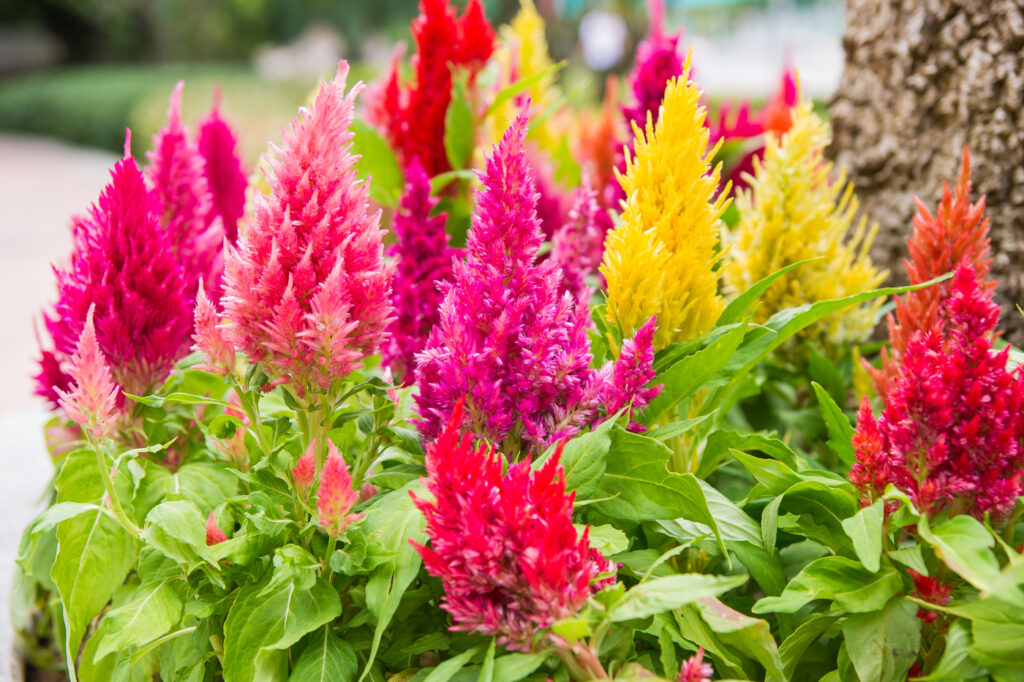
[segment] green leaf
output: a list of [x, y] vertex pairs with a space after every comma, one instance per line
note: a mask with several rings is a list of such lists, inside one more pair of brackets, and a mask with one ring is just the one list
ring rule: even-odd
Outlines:
[[532, 88], [537, 84], [555, 75], [559, 70], [565, 66], [565, 62], [559, 62], [531, 75], [521, 78], [506, 86], [496, 94], [494, 99], [486, 111], [484, 117], [490, 116], [509, 100]]
[[478, 677], [476, 682], [493, 682], [494, 676], [494, 668], [496, 641], [492, 638], [488, 648]]
[[732, 576], [716, 576], [692, 573], [657, 578], [638, 584], [630, 589], [626, 593], [609, 611], [612, 622], [640, 619], [671, 610], [705, 597], [713, 597], [743, 585], [748, 579], [746, 575]]
[[81, 449], [70, 452], [65, 456], [54, 484], [57, 502], [78, 502], [82, 503], [99, 502], [103, 497], [105, 489], [102, 477], [97, 466], [97, 460], [95, 452], [90, 449]]
[[369, 182], [370, 197], [382, 204], [390, 206], [396, 205], [401, 194], [404, 182], [403, 172], [397, 158], [386, 140], [371, 126], [357, 118], [351, 125], [351, 129], [354, 134], [352, 145], [352, 153], [360, 157], [357, 166], [359, 177]]
[[[605, 471], [607, 458], [612, 441], [610, 433], [615, 426], [615, 419], [608, 419], [591, 431], [569, 440], [563, 448], [560, 461], [565, 472], [566, 490], [576, 491], [578, 500], [591, 499], [594, 492], [598, 489], [600, 480]], [[532, 466], [533, 470], [539, 470], [553, 454], [557, 448], [555, 444], [533, 462]]]
[[548, 653], [512, 653], [496, 659], [494, 667], [494, 679], [503, 682], [517, 682], [531, 674], [541, 666], [547, 657]]
[[181, 392], [176, 392], [163, 396], [156, 395], [144, 396], [139, 396], [125, 393], [125, 396], [143, 405], [157, 408], [161, 408], [168, 404], [199, 405], [214, 405], [236, 409], [236, 407], [223, 400], [212, 398], [208, 396], [195, 395]]
[[146, 518], [145, 527], [142, 532], [142, 538], [151, 546], [159, 550], [175, 561], [186, 566], [190, 572], [203, 562], [208, 560], [214, 563], [206, 542], [205, 526], [206, 520], [192, 503], [184, 500], [172, 500], [163, 502], [152, 509]]
[[[629, 548], [629, 538], [620, 530], [610, 525], [589, 526], [589, 534], [590, 546], [597, 550], [607, 557], [624, 552]], [[577, 531], [582, 534], [587, 527], [577, 524]]]
[[425, 678], [422, 682], [447, 682], [453, 678], [473, 657], [483, 651], [485, 645], [478, 645], [459, 654], [441, 663], [432, 670]]
[[881, 610], [887, 601], [904, 589], [898, 573], [887, 566], [876, 573], [868, 570], [855, 561], [839, 556], [826, 556], [811, 562], [788, 584], [780, 596], [762, 598], [753, 607], [753, 613], [794, 613], [810, 601], [821, 599], [832, 600], [840, 608], [852, 613], [863, 613]]
[[973, 643], [968, 622], [957, 618], [951, 625], [946, 635], [946, 640], [942, 655], [930, 674], [926, 677], [920, 678], [922, 682], [958, 682], [962, 680], [975, 679], [984, 676], [985, 670], [970, 658], [970, 649]]
[[839, 620], [840, 616], [832, 614], [815, 614], [802, 622], [792, 634], [783, 641], [779, 648], [780, 657], [783, 661], [786, 678], [792, 679], [803, 658], [805, 652], [815, 642], [831, 627]]
[[922, 516], [918, 524], [918, 531], [921, 537], [932, 546], [936, 553], [949, 567], [979, 590], [988, 591], [999, 577], [1000, 571], [998, 562], [992, 551], [995, 542], [992, 536], [982, 523], [967, 515], [959, 515], [942, 522], [933, 529], [929, 525], [927, 517]]
[[351, 645], [337, 637], [332, 631], [330, 625], [325, 625], [321, 629], [306, 636], [306, 645], [298, 659], [289, 678], [289, 682], [355, 682], [358, 672], [358, 663], [356, 655]]
[[860, 679], [882, 682], [902, 682], [916, 659], [921, 643], [921, 620], [916, 617], [917, 606], [905, 599], [899, 598], [891, 601], [880, 611], [850, 615], [843, 621], [842, 628], [848, 655]]
[[137, 558], [137, 544], [134, 538], [115, 520], [98, 506], [90, 511], [76, 515], [61, 522], [57, 528], [58, 549], [50, 575], [58, 589], [63, 609], [66, 634], [65, 643], [66, 660], [74, 662], [89, 623], [110, 600], [117, 588], [122, 584]]
[[825, 389], [815, 381], [811, 383], [817, 397], [822, 417], [829, 434], [828, 444], [845, 466], [850, 466], [856, 457], [852, 442], [854, 430], [849, 419]]
[[709, 419], [714, 412], [694, 418], [675, 421], [647, 432], [648, 436], [662, 442], [681, 435], [691, 432], [698, 426]]
[[100, 659], [114, 652], [143, 646], [159, 638], [171, 630], [181, 617], [182, 602], [171, 588], [168, 579], [136, 588], [130, 600], [125, 604], [107, 613], [104, 617], [109, 634], [102, 638], [96, 651], [96, 658]]
[[473, 170], [461, 168], [436, 175], [431, 180], [431, 192], [435, 195], [439, 193], [452, 182], [456, 180], [472, 181], [476, 179], [476, 174]]
[[728, 456], [733, 449], [744, 452], [759, 451], [771, 458], [778, 460], [794, 471], [798, 468], [796, 453], [787, 445], [772, 435], [757, 433], [743, 433], [722, 429], [712, 431], [708, 438], [707, 444], [702, 454], [698, 477], [705, 478], [716, 470], [720, 462]]
[[765, 277], [753, 285], [749, 289], [732, 300], [724, 309], [715, 325], [719, 327], [739, 322], [748, 314], [753, 306], [776, 280], [801, 266], [822, 259], [818, 257], [808, 259], [791, 264]]
[[784, 671], [777, 644], [771, 634], [769, 625], [765, 620], [749, 617], [729, 607], [714, 597], [705, 597], [698, 600], [696, 604], [704, 621], [722, 642], [758, 661], [766, 671], [766, 682], [786, 682], [788, 678]]
[[449, 164], [456, 169], [461, 169], [466, 167], [472, 153], [474, 144], [474, 126], [473, 115], [466, 89], [466, 73], [455, 73], [452, 82], [451, 96], [445, 117], [444, 146]]
[[884, 500], [877, 500], [874, 504], [859, 511], [853, 516], [842, 521], [842, 527], [853, 542], [854, 549], [859, 559], [869, 571], [875, 572], [879, 571], [882, 548], [882, 542], [884, 519]]

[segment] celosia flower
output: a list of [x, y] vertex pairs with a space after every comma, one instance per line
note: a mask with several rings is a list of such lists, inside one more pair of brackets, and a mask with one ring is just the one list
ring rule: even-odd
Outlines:
[[335, 80], [322, 85], [311, 107], [294, 120], [269, 168], [270, 196], [257, 192], [247, 228], [236, 247], [227, 250], [224, 305], [226, 326], [239, 349], [245, 352], [251, 362], [258, 362], [275, 383], [288, 383], [300, 398], [310, 392], [329, 394], [383, 342], [391, 313], [390, 289], [393, 267], [384, 263], [379, 211], [370, 212], [368, 186], [357, 179], [354, 157], [351, 153], [353, 102], [362, 85], [358, 84], [345, 96], [346, 62], [341, 61]]
[[[587, 330], [591, 323], [585, 302], [574, 303], [571, 296], [558, 294], [560, 272], [552, 259], [536, 262], [542, 238], [535, 211], [537, 195], [524, 150], [527, 122], [525, 112], [516, 119], [480, 174], [482, 188], [478, 191], [465, 260], [455, 262], [453, 280], [442, 284], [444, 299], [440, 308], [440, 322], [432, 331], [424, 350], [417, 358], [417, 402], [422, 419], [416, 425], [427, 438], [435, 437], [450, 417], [457, 401], [467, 395], [466, 428], [496, 443], [512, 437], [509, 447], [519, 448], [521, 440], [539, 449], [602, 418], [598, 408], [614, 372], [610, 365], [599, 371], [592, 369]], [[642, 407], [643, 400], [634, 394], [633, 405]]]
[[[760, 324], [779, 311], [814, 301], [847, 296], [879, 286], [887, 273], [877, 271], [868, 254], [877, 226], [868, 227], [864, 217], [850, 236], [849, 232], [858, 204], [842, 173], [836, 181], [830, 179], [831, 164], [824, 159], [824, 151], [829, 142], [828, 126], [813, 113], [810, 102], [805, 101], [795, 111], [792, 129], [780, 139], [768, 135], [763, 162], [755, 162], [756, 175], [749, 190], [737, 196], [739, 223], [725, 238], [730, 248], [723, 271], [724, 283], [733, 294], [741, 293], [763, 278], [795, 262], [816, 257], [822, 257], [783, 276], [761, 298], [753, 319]], [[827, 346], [838, 347], [863, 340], [873, 328], [880, 300], [843, 310], [804, 333]]]
[[688, 340], [709, 330], [725, 306], [717, 291], [720, 219], [729, 200], [718, 193], [719, 168], [709, 165], [718, 148], [709, 149], [704, 109], [699, 106], [700, 92], [689, 79], [689, 59], [683, 77], [669, 84], [657, 123], [648, 122], [645, 131], [637, 130], [636, 154], [627, 160], [627, 173], [619, 179], [628, 197], [618, 226], [607, 235], [601, 271], [608, 283], [608, 315], [625, 338], [654, 315], [659, 319], [654, 347], [662, 348], [676, 341]]
[[414, 80], [404, 88], [400, 84], [397, 60], [393, 61], [391, 70], [385, 78], [386, 85], [378, 92], [378, 100], [369, 112], [378, 128], [384, 130], [405, 165], [417, 158], [431, 177], [451, 169], [444, 146], [445, 118], [451, 96], [453, 67], [465, 67], [472, 78], [490, 56], [494, 47], [494, 31], [487, 22], [480, 0], [470, 0], [462, 16], [457, 18], [449, 0], [420, 0], [420, 16], [413, 21], [412, 30], [417, 52], [412, 60], [415, 73]]
[[192, 318], [192, 299], [166, 234], [159, 226], [156, 197], [148, 188], [134, 160], [128, 154], [111, 170], [111, 180], [87, 215], [73, 219], [73, 251], [69, 268], [56, 270], [58, 298], [53, 315], [46, 318], [46, 326], [54, 344], [53, 357], [44, 358], [44, 370], [37, 379], [37, 394], [50, 395], [55, 388], [67, 391], [68, 385], [49, 386], [42, 382], [58, 380], [83, 331], [88, 310], [93, 306], [96, 338], [116, 382], [127, 392], [142, 396], [164, 381], [176, 361], [188, 352]]
[[658, 121], [660, 108], [670, 81], [674, 79], [688, 81], [689, 63], [685, 64], [680, 54], [679, 43], [682, 31], [671, 37], [664, 33], [664, 19], [665, 9], [664, 0], [647, 0], [649, 23], [648, 37], [638, 44], [635, 57], [634, 67], [629, 77], [628, 84], [634, 102], [621, 107], [629, 129], [635, 126], [643, 130], [650, 118], [655, 125]]
[[235, 349], [227, 334], [220, 324], [220, 313], [214, 303], [207, 298], [202, 282], [200, 280], [196, 301], [194, 321], [193, 350], [204, 352], [211, 362], [197, 366], [198, 368], [222, 376], [226, 376], [234, 371], [236, 358]]
[[306, 493], [311, 489], [315, 478], [316, 470], [316, 439], [314, 439], [304, 453], [298, 460], [292, 471], [293, 484], [300, 496], [305, 497]]
[[681, 669], [677, 677], [677, 682], [710, 682], [711, 677], [714, 673], [714, 669], [710, 664], [703, 661], [704, 651], [704, 647], [699, 647], [697, 653], [686, 660], [682, 663]]
[[652, 318], [637, 331], [635, 337], [624, 341], [619, 357], [614, 366], [612, 380], [606, 384], [607, 388], [603, 400], [609, 413], [613, 414], [628, 406], [641, 407], [646, 405], [662, 391], [663, 385], [647, 387], [656, 374], [652, 367], [655, 353], [653, 343], [656, 326], [656, 318]]
[[[970, 159], [965, 145], [961, 172], [955, 191], [951, 193], [948, 185], [944, 185], [943, 196], [934, 217], [916, 196], [917, 213], [913, 219], [913, 234], [907, 243], [910, 259], [906, 262], [909, 284], [920, 284], [951, 271], [960, 264], [967, 263], [972, 267], [984, 289], [993, 290], [995, 281], [987, 281], [990, 263], [989, 219], [985, 216], [985, 198], [981, 197], [975, 204], [971, 204]], [[952, 284], [947, 281], [896, 298], [896, 311], [887, 318], [890, 346], [888, 353], [884, 348], [881, 357], [882, 366], [879, 371], [865, 363], [880, 395], [884, 396], [888, 385], [897, 372], [902, 355], [915, 332], [936, 329], [942, 331], [946, 326], [945, 303], [950, 294]]]
[[601, 262], [605, 237], [608, 231], [613, 225], [610, 215], [600, 207], [597, 201], [597, 192], [589, 187], [589, 181], [585, 180], [583, 186], [577, 190], [575, 200], [566, 222], [553, 236], [552, 241], [551, 259], [559, 266], [563, 275], [560, 291], [570, 293], [574, 299], [580, 298], [586, 291], [586, 277], [596, 272]]
[[600, 113], [595, 119], [582, 112], [577, 122], [577, 131], [575, 153], [583, 172], [592, 178], [593, 186], [598, 192], [598, 201], [603, 209], [612, 208], [615, 194], [619, 187], [614, 175], [621, 152], [621, 137], [616, 100], [618, 84], [615, 75], [609, 75], [605, 85], [605, 95]]
[[351, 509], [358, 500], [359, 494], [353, 487], [347, 464], [332, 441], [328, 441], [328, 456], [323, 468], [317, 498], [318, 522], [330, 533], [337, 536], [344, 532], [356, 521], [362, 518], [365, 514], [351, 514]]
[[118, 388], [114, 382], [102, 351], [98, 345], [93, 317], [94, 307], [90, 307], [86, 317], [85, 325], [70, 363], [69, 375], [74, 384], [73, 389], [66, 393], [58, 389], [59, 403], [69, 418], [77, 424], [97, 442], [113, 433], [120, 415], [117, 408]]
[[241, 471], [247, 471], [249, 464], [249, 452], [245, 441], [247, 430], [251, 425], [249, 418], [243, 410], [238, 395], [232, 390], [226, 399], [229, 405], [224, 408], [225, 415], [234, 417], [240, 421], [245, 428], [237, 428], [229, 438], [218, 440], [222, 451], [228, 459], [232, 463]]
[[197, 147], [204, 160], [204, 176], [211, 195], [213, 212], [220, 217], [225, 238], [232, 244], [237, 241], [238, 223], [244, 212], [247, 183], [247, 176], [237, 152], [237, 137], [229, 124], [221, 117], [219, 109], [220, 91], [216, 90], [214, 106], [207, 116], [198, 124]]
[[199, 280], [203, 280], [211, 292], [218, 293], [223, 265], [222, 252], [224, 229], [215, 208], [206, 177], [205, 160], [195, 143], [189, 139], [181, 119], [181, 98], [184, 82], [178, 83], [170, 98], [167, 125], [154, 136], [154, 149], [146, 155], [150, 162], [146, 172], [147, 179], [158, 197], [158, 207], [161, 223], [170, 236], [170, 241], [183, 268], [190, 295], [193, 295]]
[[206, 540], [206, 545], [210, 546], [218, 544], [227, 540], [227, 537], [217, 524], [214, 517], [214, 513], [211, 511], [208, 517], [205, 528]]
[[483, 445], [473, 447], [470, 433], [460, 438], [461, 402], [435, 444], [427, 446], [425, 486], [434, 500], [412, 497], [425, 518], [431, 548], [414, 543], [429, 573], [441, 579], [446, 594], [442, 606], [453, 617], [452, 630], [476, 632], [492, 636], [509, 649], [526, 652], [545, 646], [537, 640], [545, 628], [578, 612], [592, 594], [614, 581], [614, 565], [589, 546], [588, 529], [579, 535], [572, 522], [573, 493], [566, 494], [563, 468], [560, 463], [561, 445], [539, 471], [532, 471], [529, 459], [512, 465], [503, 477], [501, 456]]
[[981, 517], [988, 511], [998, 518], [1011, 512], [1022, 492], [1021, 479], [1024, 463], [1024, 370], [1007, 371], [1008, 348], [994, 353], [991, 341], [1000, 310], [991, 300], [991, 292], [983, 291], [972, 268], [963, 265], [956, 270], [950, 295], [945, 304], [948, 324], [946, 340], [938, 330], [915, 333], [906, 349], [898, 372], [888, 387], [887, 406], [876, 421], [866, 406], [861, 409], [854, 441], [857, 459], [849, 477], [867, 500], [875, 500], [889, 483], [907, 494], [921, 512], [931, 515], [947, 508]]
[[[913, 569], [908, 568], [907, 571], [913, 581], [916, 595], [919, 599], [942, 607], [949, 603], [951, 591], [951, 586], [940, 582], [936, 579], [922, 574]], [[936, 611], [922, 607], [917, 611], [917, 616], [926, 622], [930, 622], [936, 619], [938, 615]]]
[[382, 361], [405, 385], [412, 384], [416, 353], [422, 349], [431, 330], [439, 320], [439, 309], [443, 296], [436, 283], [451, 279], [453, 259], [459, 251], [450, 247], [445, 229], [446, 213], [430, 216], [439, 201], [430, 197], [430, 180], [417, 159], [413, 159], [407, 168], [405, 192], [392, 225], [396, 241], [387, 252], [397, 260], [392, 297], [392, 301], [396, 315], [389, 329], [391, 338], [382, 348]]

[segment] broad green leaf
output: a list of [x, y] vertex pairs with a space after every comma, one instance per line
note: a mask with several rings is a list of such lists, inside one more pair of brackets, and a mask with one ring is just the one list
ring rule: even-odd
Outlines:
[[[610, 556], [624, 552], [629, 548], [629, 538], [620, 530], [610, 525], [600, 525], [598, 526], [589, 526], [589, 535], [590, 545], [606, 556]], [[577, 531], [582, 534], [587, 527], [576, 524]]]
[[204, 561], [213, 559], [206, 542], [205, 526], [206, 520], [192, 503], [184, 500], [173, 500], [161, 503], [153, 508], [147, 516], [142, 536], [146, 542], [174, 560], [188, 567], [190, 572]]
[[548, 656], [548, 653], [513, 653], [497, 658], [494, 663], [494, 679], [503, 682], [517, 682], [531, 674], [541, 666]]
[[916, 617], [917, 606], [905, 599], [899, 598], [891, 601], [877, 612], [852, 614], [843, 621], [842, 628], [847, 652], [860, 679], [882, 682], [902, 682], [916, 659], [921, 643], [921, 620]]
[[163, 396], [158, 395], [142, 396], [133, 395], [125, 393], [125, 396], [143, 405], [157, 408], [161, 408], [168, 404], [199, 405], [215, 405], [223, 407], [236, 408], [236, 407], [223, 400], [218, 399], [207, 396], [196, 395], [180, 392], [176, 392]]
[[748, 579], [746, 575], [732, 576], [717, 576], [691, 573], [657, 578], [635, 585], [611, 608], [610, 615], [612, 622], [640, 619], [671, 610], [705, 597], [713, 597], [743, 585]]
[[797, 524], [799, 531], [793, 528], [786, 528], [791, 532], [799, 532], [837, 553], [853, 553], [853, 547], [842, 525], [842, 521], [854, 515], [859, 510], [859, 502], [849, 486], [837, 486], [827, 485], [819, 481], [804, 481], [791, 486], [786, 492], [780, 511], [798, 515]]
[[845, 414], [825, 389], [816, 382], [811, 382], [818, 400], [821, 414], [829, 435], [828, 445], [843, 463], [847, 467], [853, 463], [855, 456], [852, 440], [854, 430]]
[[792, 634], [785, 639], [779, 647], [779, 651], [787, 678], [792, 679], [797, 668], [802, 661], [805, 651], [839, 620], [840, 616], [831, 614], [815, 614], [802, 622]]
[[884, 500], [877, 500], [874, 504], [859, 511], [854, 515], [842, 521], [842, 526], [853, 543], [854, 549], [858, 557], [869, 571], [875, 572], [879, 571], [882, 548], [882, 540], [884, 520]]
[[436, 175], [431, 180], [431, 192], [436, 195], [440, 193], [447, 185], [456, 180], [460, 180], [471, 181], [476, 179], [476, 174], [473, 170], [461, 168]]
[[797, 455], [790, 447], [774, 436], [758, 433], [743, 433], [722, 429], [714, 431], [708, 436], [708, 440], [701, 457], [700, 468], [697, 475], [704, 479], [716, 470], [720, 462], [728, 456], [731, 450], [746, 452], [755, 451], [762, 452], [770, 458], [781, 461], [794, 471], [798, 470]]
[[746, 316], [761, 297], [776, 280], [803, 265], [820, 259], [822, 257], [816, 257], [791, 264], [765, 277], [754, 284], [746, 291], [731, 300], [722, 313], [714, 326], [718, 327], [739, 322]]
[[44, 533], [52, 531], [61, 523], [83, 514], [96, 512], [102, 509], [95, 504], [72, 502], [61, 502], [49, 507], [34, 519], [22, 535], [19, 547], [18, 562], [27, 573], [31, 573], [30, 555], [34, 539]]
[[657, 428], [647, 432], [648, 436], [662, 442], [681, 435], [694, 431], [697, 427], [710, 418], [713, 413], [709, 413], [695, 418], [676, 421]]
[[[67, 660], [74, 661], [88, 625], [110, 600], [117, 588], [122, 584], [137, 558], [137, 542], [118, 522], [99, 507], [94, 507], [90, 512], [78, 514], [61, 522], [57, 529], [58, 548], [51, 574], [59, 593], [63, 609], [66, 633], [65, 648]], [[69, 666], [69, 673], [73, 672], [73, 666]]]
[[95, 503], [102, 500], [105, 490], [102, 477], [98, 469], [96, 453], [90, 449], [80, 449], [68, 453], [64, 459], [54, 483], [57, 503], [66, 502]]
[[478, 645], [459, 654], [441, 663], [432, 670], [423, 680], [423, 682], [447, 682], [467, 664], [475, 656], [484, 650], [484, 645]]
[[811, 380], [821, 385], [827, 392], [831, 398], [839, 404], [845, 403], [847, 392], [847, 383], [836, 364], [831, 360], [817, 351], [812, 349], [806, 372]]
[[920, 537], [930, 544], [944, 563], [979, 590], [988, 591], [994, 582], [999, 579], [1000, 568], [992, 549], [995, 543], [994, 539], [985, 526], [971, 516], [959, 515], [942, 522], [933, 528], [930, 527], [927, 517], [922, 517], [918, 524], [918, 530]]
[[811, 562], [788, 584], [780, 596], [762, 598], [753, 607], [753, 613], [794, 613], [810, 601], [821, 599], [832, 600], [840, 608], [852, 613], [863, 613], [881, 610], [888, 601], [902, 590], [903, 584], [899, 574], [887, 566], [878, 572], [870, 572], [858, 562], [843, 557], [827, 556]]
[[753, 456], [736, 449], [730, 449], [729, 453], [741, 463], [744, 467], [764, 488], [769, 495], [781, 495], [801, 483], [813, 483], [821, 486], [852, 490], [852, 485], [844, 478], [823, 470], [796, 471], [784, 462], [780, 460]]
[[[607, 458], [612, 441], [610, 433], [615, 426], [615, 419], [608, 419], [591, 431], [569, 440], [563, 448], [560, 461], [565, 472], [566, 490], [576, 491], [577, 500], [590, 499], [598, 488], [600, 480], [605, 471]], [[532, 465], [534, 470], [540, 469], [553, 454], [557, 446], [552, 446], [542, 456], [537, 458]]]
[[397, 158], [386, 140], [371, 126], [359, 119], [352, 121], [351, 129], [354, 135], [352, 142], [352, 153], [360, 157], [357, 166], [359, 177], [369, 182], [369, 189], [372, 198], [382, 204], [390, 206], [396, 205], [401, 194], [404, 182], [403, 172]]
[[358, 663], [356, 655], [351, 645], [341, 639], [331, 631], [330, 624], [306, 636], [305, 646], [292, 671], [289, 682], [354, 682], [358, 674]]
[[975, 679], [984, 676], [985, 670], [977, 663], [970, 658], [970, 649], [973, 644], [969, 624], [966, 620], [957, 619], [953, 621], [946, 634], [946, 640], [942, 655], [929, 675], [919, 679], [929, 682], [958, 682], [962, 680]]
[[549, 66], [543, 70], [517, 80], [506, 86], [497, 93], [485, 113], [484, 118], [490, 116], [502, 106], [505, 102], [530, 89], [536, 84], [554, 76], [559, 70], [565, 66], [565, 62], [560, 62]]
[[459, 169], [465, 168], [473, 151], [474, 141], [474, 128], [473, 115], [466, 89], [466, 73], [455, 73], [452, 79], [451, 95], [445, 118], [444, 146], [447, 158], [452, 168]]
[[478, 677], [476, 682], [494, 682], [494, 668], [496, 641], [491, 639]]
[[920, 545], [912, 545], [914, 546], [887, 551], [886, 554], [891, 560], [900, 564], [908, 568], [912, 568], [923, 575], [928, 575], [929, 571], [923, 557]]
[[788, 678], [784, 671], [777, 644], [772, 636], [769, 625], [765, 620], [749, 617], [729, 607], [715, 597], [704, 597], [695, 602], [702, 618], [711, 630], [716, 633], [721, 641], [757, 661], [765, 668], [767, 682], [786, 682]]
[[102, 658], [112, 652], [143, 646], [157, 639], [171, 630], [181, 617], [182, 603], [170, 585], [168, 579], [159, 582], [138, 587], [127, 603], [107, 613], [104, 617], [109, 634], [102, 638], [96, 652], [97, 658]]

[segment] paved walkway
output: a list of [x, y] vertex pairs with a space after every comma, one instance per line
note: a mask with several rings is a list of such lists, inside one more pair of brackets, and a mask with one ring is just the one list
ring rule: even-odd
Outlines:
[[8, 596], [20, 534], [37, 512], [53, 470], [42, 441], [42, 426], [47, 416], [42, 401], [32, 396], [32, 379], [37, 351], [32, 325], [39, 322], [40, 311], [54, 300], [55, 288], [50, 264], [64, 262], [70, 251], [69, 219], [72, 214], [83, 212], [96, 197], [108, 178], [107, 170], [116, 159], [109, 154], [75, 148], [44, 140], [0, 135], [0, 321], [0, 499], [5, 509], [0, 524], [0, 681], [8, 679], [12, 635], [8, 615]]

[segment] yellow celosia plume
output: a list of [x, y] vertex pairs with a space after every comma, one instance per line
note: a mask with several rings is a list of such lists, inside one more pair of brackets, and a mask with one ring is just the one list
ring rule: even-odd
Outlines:
[[[780, 139], [768, 134], [763, 160], [755, 162], [755, 177], [749, 189], [737, 195], [738, 225], [723, 238], [731, 246], [722, 271], [727, 291], [740, 293], [761, 279], [794, 262], [816, 257], [822, 258], [788, 273], [768, 289], [755, 313], [755, 321], [762, 322], [780, 310], [815, 301], [846, 296], [877, 287], [888, 274], [877, 270], [867, 255], [878, 226], [869, 227], [863, 216], [847, 239], [858, 205], [843, 172], [830, 183], [831, 164], [822, 155], [831, 138], [828, 127], [813, 111], [810, 102], [804, 101], [794, 110], [792, 128]], [[827, 318], [806, 333], [833, 347], [863, 340], [872, 331], [881, 300], [844, 310]]]
[[728, 188], [718, 193], [720, 166], [709, 166], [719, 147], [708, 149], [709, 133], [704, 124], [706, 111], [700, 104], [700, 90], [689, 80], [690, 61], [688, 56], [683, 76], [668, 83], [657, 124], [652, 126], [650, 116], [644, 130], [635, 129], [635, 152], [627, 157], [627, 171], [619, 178], [627, 197], [619, 224], [606, 238], [604, 259], [600, 269], [607, 281], [607, 307], [609, 319], [626, 338], [654, 314], [658, 316], [655, 348], [692, 338], [710, 329], [725, 305], [717, 293], [720, 219], [728, 203]]

